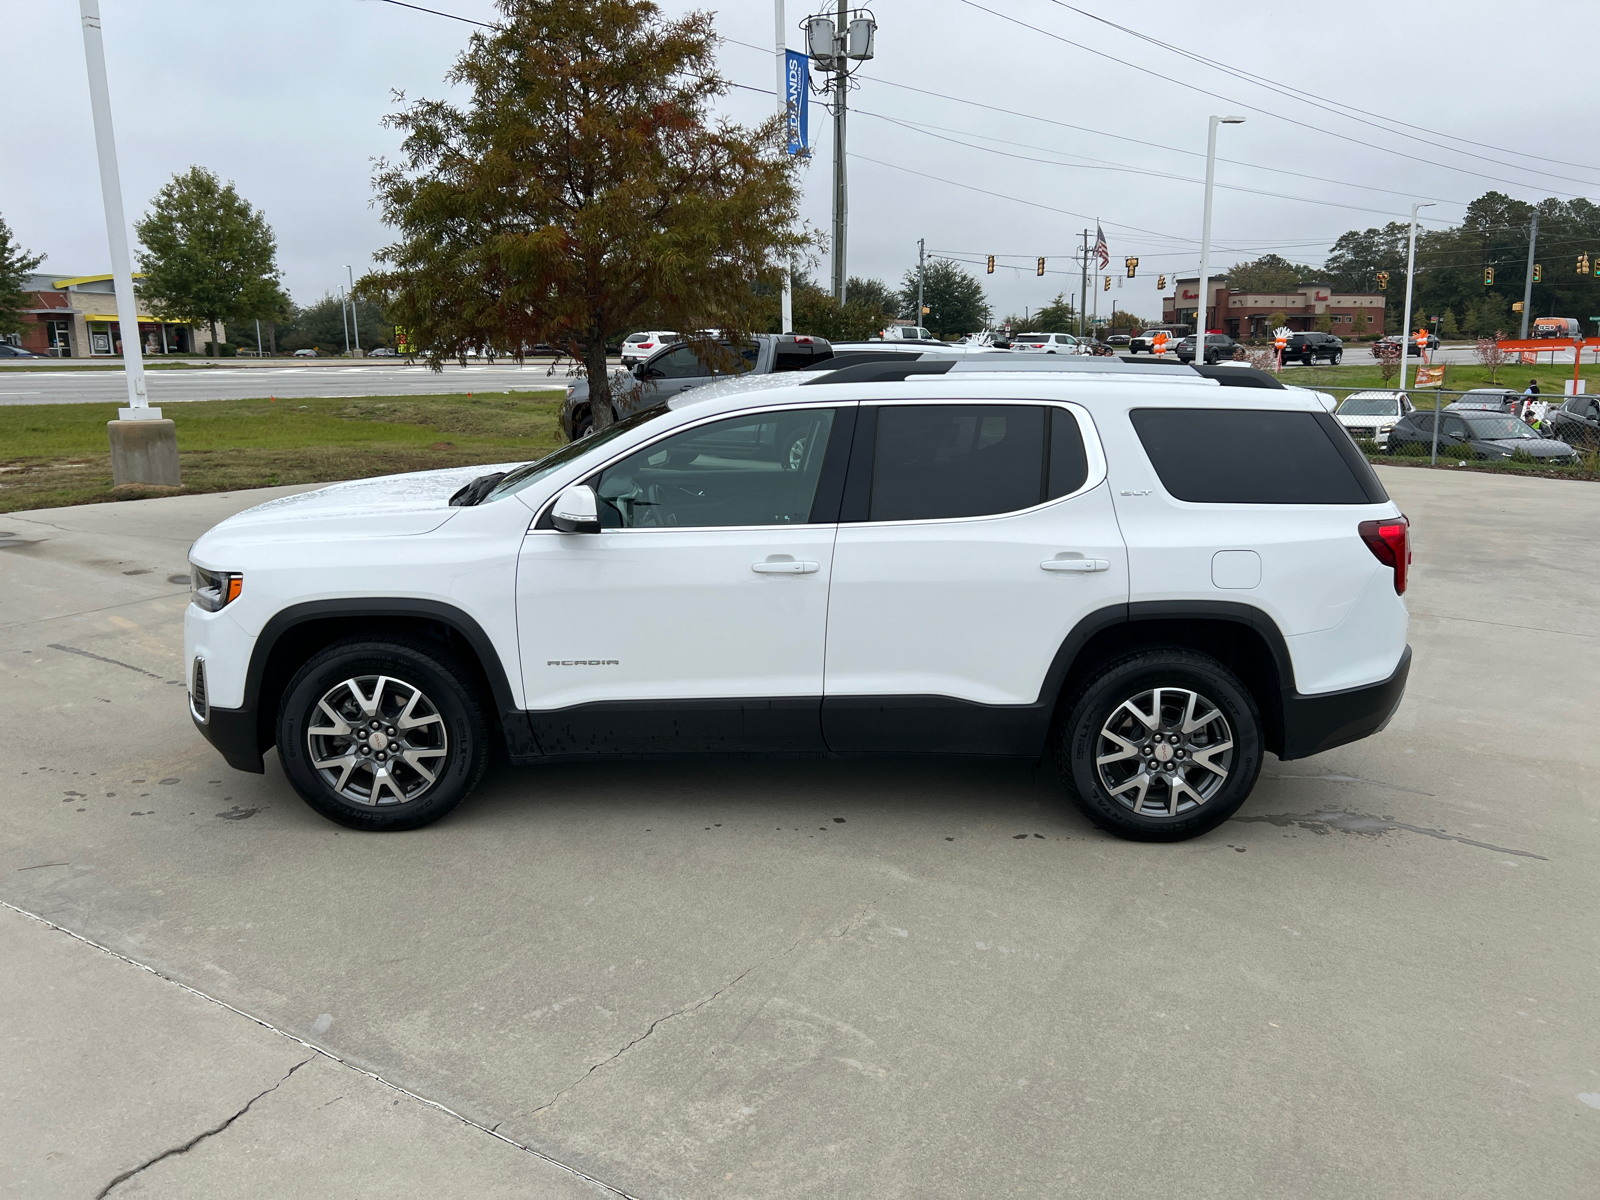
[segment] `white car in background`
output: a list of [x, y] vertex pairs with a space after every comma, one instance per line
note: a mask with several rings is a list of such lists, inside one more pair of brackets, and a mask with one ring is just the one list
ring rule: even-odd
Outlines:
[[1385, 390], [1369, 390], [1352, 393], [1339, 405], [1335, 415], [1339, 423], [1355, 438], [1370, 439], [1380, 446], [1386, 444], [1390, 433], [1401, 418], [1416, 409], [1405, 393]]
[[664, 345], [677, 340], [679, 335], [674, 331], [640, 331], [627, 336], [622, 345], [620, 357], [623, 367], [629, 367], [648, 358]]
[[1087, 343], [1081, 342], [1070, 334], [1058, 333], [1029, 332], [1016, 335], [1011, 340], [1010, 347], [1013, 352], [1040, 352], [1052, 354], [1086, 354], [1090, 353]]

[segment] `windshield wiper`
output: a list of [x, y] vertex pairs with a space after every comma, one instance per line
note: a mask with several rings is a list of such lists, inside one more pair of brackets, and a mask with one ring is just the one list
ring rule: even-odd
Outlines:
[[495, 472], [478, 477], [464, 486], [450, 497], [449, 506], [475, 506], [481, 504], [490, 492], [509, 473], [505, 472]]

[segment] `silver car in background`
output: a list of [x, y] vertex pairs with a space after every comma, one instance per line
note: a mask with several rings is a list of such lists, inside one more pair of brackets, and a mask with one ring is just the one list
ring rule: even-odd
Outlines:
[[1405, 392], [1369, 390], [1352, 393], [1340, 404], [1335, 414], [1336, 418], [1355, 438], [1372, 441], [1381, 446], [1386, 445], [1390, 434], [1400, 419], [1416, 409]]

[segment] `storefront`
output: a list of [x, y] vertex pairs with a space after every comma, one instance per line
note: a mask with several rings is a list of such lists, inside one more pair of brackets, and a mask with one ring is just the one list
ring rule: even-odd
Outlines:
[[[194, 353], [194, 331], [188, 326], [141, 316], [139, 327], [142, 352], [146, 357], [177, 353]], [[88, 336], [88, 352], [90, 356], [120, 356], [122, 352], [120, 325], [115, 314], [85, 313], [84, 317]]]

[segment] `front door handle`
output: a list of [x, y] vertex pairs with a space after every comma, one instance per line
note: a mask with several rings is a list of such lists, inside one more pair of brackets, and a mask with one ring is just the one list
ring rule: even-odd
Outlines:
[[763, 561], [752, 564], [752, 570], [758, 573], [767, 574], [799, 574], [814, 573], [819, 570], [819, 563], [813, 561], [779, 560], [777, 561]]
[[1089, 573], [1108, 570], [1110, 565], [1109, 560], [1083, 558], [1053, 558], [1039, 563], [1042, 569], [1053, 572]]

